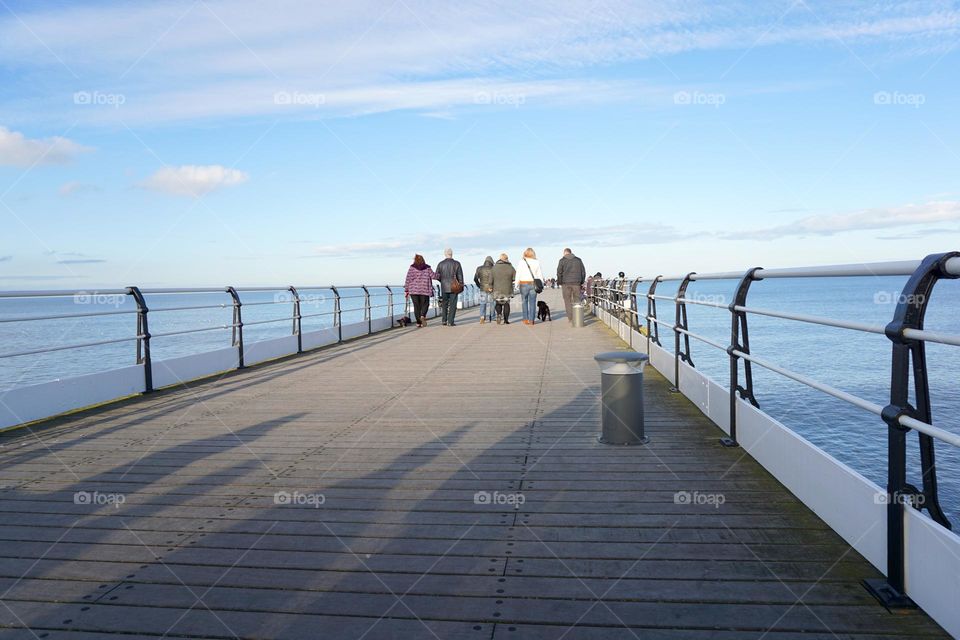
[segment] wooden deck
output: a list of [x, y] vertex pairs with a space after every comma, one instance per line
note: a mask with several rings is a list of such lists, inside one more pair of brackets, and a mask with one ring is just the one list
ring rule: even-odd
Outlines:
[[[557, 294], [547, 291], [555, 322], [537, 325], [479, 326], [475, 311], [463, 313], [458, 327], [395, 330], [376, 336], [0, 436], [0, 638], [86, 640], [97, 638], [409, 639], [840, 638], [944, 636], [924, 614], [890, 615], [858, 583], [878, 573], [741, 450], [721, 448], [717, 429], [648, 367], [646, 398], [649, 447], [613, 447], [597, 444], [599, 372], [592, 355], [625, 346], [596, 320], [579, 330], [567, 326]], [[713, 496], [723, 495], [724, 504], [677, 504], [676, 492]], [[507, 504], [477, 504], [477, 493], [498, 497]]]

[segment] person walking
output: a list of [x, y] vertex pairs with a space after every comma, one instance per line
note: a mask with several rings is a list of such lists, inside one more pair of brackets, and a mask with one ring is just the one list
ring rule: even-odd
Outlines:
[[580, 293], [586, 279], [586, 273], [582, 260], [573, 254], [571, 248], [565, 248], [557, 269], [557, 281], [561, 287], [567, 319], [572, 325], [573, 319], [573, 305], [580, 302]]
[[510, 301], [513, 295], [514, 283], [516, 276], [516, 270], [510, 262], [507, 254], [503, 252], [493, 267], [493, 294], [496, 304], [497, 324], [509, 324], [510, 306]]
[[411, 300], [415, 318], [418, 327], [426, 326], [427, 320], [426, 316], [430, 299], [434, 294], [433, 280], [437, 277], [432, 268], [425, 261], [422, 255], [416, 254], [413, 262], [408, 269], [404, 287], [405, 293]]
[[445, 258], [437, 266], [434, 279], [439, 280], [441, 285], [441, 317], [443, 326], [455, 326], [455, 318], [459, 293], [463, 291], [464, 281], [461, 263], [453, 258], [453, 249], [447, 248], [444, 252]]
[[[537, 294], [542, 291], [543, 276], [540, 264], [536, 257], [535, 251], [531, 248], [527, 248], [524, 252], [522, 261], [517, 266], [517, 280], [522, 303], [523, 323], [527, 325], [534, 325], [537, 309]], [[540, 284], [539, 289], [537, 285], [538, 280]]]
[[480, 325], [493, 320], [494, 314], [493, 281], [493, 272], [494, 262], [492, 256], [487, 256], [483, 264], [476, 269], [474, 281], [478, 289], [478, 296], [480, 319]]

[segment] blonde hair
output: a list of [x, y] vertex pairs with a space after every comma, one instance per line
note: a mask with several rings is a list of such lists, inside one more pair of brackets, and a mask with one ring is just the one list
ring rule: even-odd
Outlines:
[[523, 256], [526, 258], [531, 258], [536, 259], [536, 254], [533, 248], [528, 248], [524, 251]]

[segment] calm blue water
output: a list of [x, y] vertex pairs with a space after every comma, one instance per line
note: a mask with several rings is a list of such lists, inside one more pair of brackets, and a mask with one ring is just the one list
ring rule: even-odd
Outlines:
[[[882, 405], [888, 403], [890, 346], [886, 337], [759, 316], [750, 316], [751, 352], [781, 365]], [[755, 392], [761, 408], [831, 454], [878, 483], [885, 484], [886, 428], [879, 418], [761, 368], [754, 367]], [[890, 320], [906, 277], [765, 280], [752, 285], [748, 305], [883, 325]], [[0, 358], [0, 390], [134, 364], [136, 342], [131, 342], [11, 358]], [[0, 353], [134, 336], [137, 316], [130, 313], [113, 316], [0, 324]], [[204, 327], [220, 327], [231, 323], [231, 299], [225, 294], [168, 294], [147, 296], [152, 334]], [[928, 344], [928, 363], [935, 425], [960, 433], [960, 394], [956, 393], [960, 370], [960, 348]], [[245, 343], [291, 334], [292, 302], [287, 292], [242, 292], [244, 323], [276, 319], [268, 324], [244, 326]], [[0, 319], [40, 315], [136, 310], [129, 297], [90, 297], [43, 299], [0, 299]], [[185, 335], [155, 338], [151, 343], [155, 359], [170, 358], [230, 346], [230, 328]], [[960, 334], [960, 281], [945, 281], [938, 284], [927, 313], [926, 327]], [[937, 451], [942, 504], [953, 521], [960, 526], [960, 451], [942, 444]], [[730, 317], [726, 310], [688, 305], [690, 330], [724, 344], [729, 341]], [[304, 332], [333, 326], [333, 297], [329, 290], [301, 290], [303, 316], [303, 327]], [[701, 342], [692, 341], [692, 355], [696, 367], [726, 387], [729, 374], [727, 354]], [[692, 282], [687, 296], [728, 305], [735, 283], [731, 281]], [[363, 292], [359, 289], [341, 289], [344, 324], [363, 321]], [[915, 435], [909, 460], [913, 483], [920, 485]], [[387, 290], [371, 288], [372, 306], [387, 305]], [[677, 283], [666, 282], [658, 287], [658, 294], [674, 295]], [[673, 320], [672, 304], [659, 303], [661, 316]], [[175, 307], [219, 305], [214, 309], [163, 311]], [[394, 296], [394, 314], [403, 313], [403, 293]], [[663, 347], [673, 352], [672, 334], [662, 333]], [[374, 318], [389, 315], [389, 308], [374, 309]]]

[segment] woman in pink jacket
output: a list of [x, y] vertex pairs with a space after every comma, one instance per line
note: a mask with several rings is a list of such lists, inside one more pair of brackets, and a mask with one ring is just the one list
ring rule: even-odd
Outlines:
[[405, 293], [412, 300], [413, 310], [418, 327], [426, 326], [426, 318], [430, 297], [434, 295], [433, 281], [437, 277], [431, 266], [426, 263], [422, 255], [416, 254], [413, 263], [408, 269], [405, 282]]

